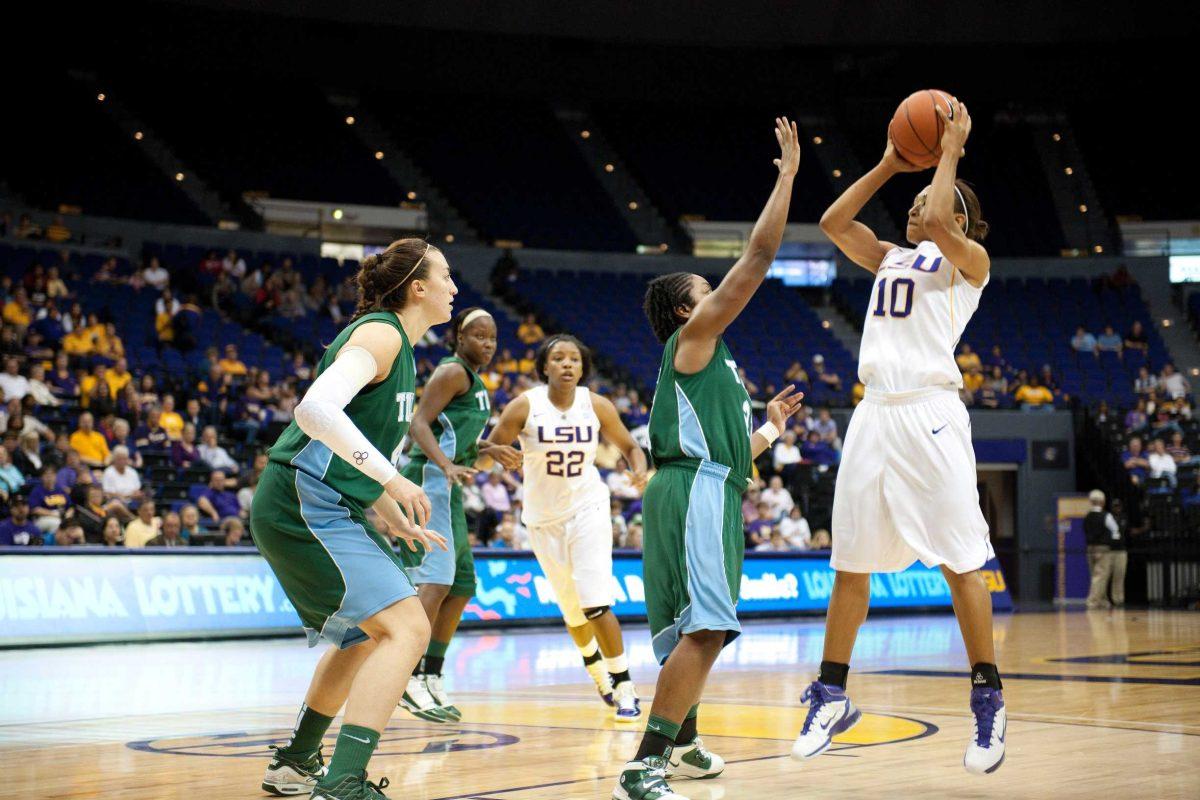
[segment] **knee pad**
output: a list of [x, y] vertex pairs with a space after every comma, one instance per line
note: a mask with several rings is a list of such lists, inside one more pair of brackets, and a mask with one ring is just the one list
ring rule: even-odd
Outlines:
[[583, 609], [584, 616], [589, 621], [597, 619], [610, 611], [610, 606], [603, 606]]

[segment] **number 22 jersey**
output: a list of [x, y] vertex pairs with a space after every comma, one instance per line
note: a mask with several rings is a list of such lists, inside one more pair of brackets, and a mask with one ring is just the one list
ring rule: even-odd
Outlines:
[[904, 391], [939, 385], [963, 387], [962, 375], [954, 359], [954, 350], [966, 326], [979, 304], [987, 279], [981, 287], [973, 287], [944, 256], [934, 242], [925, 240], [912, 249], [897, 247], [887, 252], [878, 270], [865, 316], [860, 352], [859, 379], [866, 387], [887, 392]]
[[593, 409], [590, 389], [577, 386], [573, 404], [565, 411], [555, 407], [548, 397], [548, 386], [540, 385], [524, 393], [530, 404], [526, 423], [519, 436], [523, 457], [524, 484], [522, 521], [528, 526], [553, 525], [572, 518], [586, 506], [602, 505], [607, 513], [610, 493], [594, 464], [600, 434], [600, 422]]

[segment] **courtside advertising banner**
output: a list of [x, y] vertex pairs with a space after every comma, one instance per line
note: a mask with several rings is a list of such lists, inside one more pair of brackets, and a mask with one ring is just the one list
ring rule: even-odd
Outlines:
[[[77, 549], [58, 551], [7, 550], [0, 553], [0, 646], [277, 634], [300, 630], [299, 619], [264, 560], [254, 551], [182, 553], [178, 551], [100, 552]], [[739, 616], [825, 612], [835, 579], [826, 553], [748, 553], [744, 566], [738, 606]], [[477, 591], [465, 609], [465, 623], [483, 625], [559, 620], [554, 594], [531, 552], [481, 551], [476, 553]], [[951, 606], [950, 590], [938, 570], [915, 565], [904, 572], [872, 576], [872, 607], [948, 610]], [[614, 553], [613, 605], [620, 618], [635, 619], [645, 616], [642, 562], [638, 553]], [[997, 610], [1010, 610], [1013, 605], [998, 564], [993, 560], [983, 570]]]

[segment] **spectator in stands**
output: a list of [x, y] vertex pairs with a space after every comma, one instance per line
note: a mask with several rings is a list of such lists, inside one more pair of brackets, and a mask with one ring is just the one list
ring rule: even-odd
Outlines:
[[163, 547], [173, 547], [186, 546], [187, 542], [181, 537], [182, 524], [178, 513], [169, 512], [162, 517], [161, 531], [158, 535], [147, 542], [146, 546]]
[[[40, 474], [43, 466], [40, 438], [35, 432], [18, 436], [19, 446], [12, 455], [13, 463], [28, 479]], [[9, 431], [16, 436], [17, 432]]]
[[810, 432], [807, 440], [801, 448], [801, 452], [804, 462], [824, 467], [832, 466], [837, 463], [838, 457], [837, 453], [829, 443], [822, 440], [819, 433], [815, 430]]
[[29, 504], [33, 521], [46, 537], [52, 537], [62, 524], [71, 511], [72, 504], [67, 492], [57, 486], [57, 470], [52, 465], [45, 465], [40, 474], [40, 483], [34, 486], [29, 495]]
[[1163, 440], [1155, 438], [1152, 443], [1150, 452], [1147, 459], [1149, 466], [1151, 479], [1165, 479], [1172, 490], [1177, 486], [1177, 468], [1175, 460], [1167, 453]]
[[1185, 398], [1191, 390], [1190, 384], [1182, 374], [1177, 372], [1173, 363], [1167, 363], [1163, 368], [1161, 375], [1161, 382], [1163, 390], [1171, 400]]
[[961, 372], [965, 373], [974, 367], [978, 367], [982, 370], [982, 363], [978, 355], [972, 351], [970, 345], [962, 342], [959, 352], [955, 360]]
[[618, 461], [614, 470], [607, 476], [606, 480], [611, 496], [621, 500], [637, 500], [641, 495], [633, 485], [628, 469], [627, 463], [623, 458]]
[[1190, 450], [1185, 443], [1182, 431], [1175, 431], [1171, 437], [1171, 441], [1167, 448], [1167, 452], [1171, 456], [1178, 466], [1184, 467], [1200, 464], [1200, 458], [1194, 457]]
[[229, 517], [239, 517], [242, 512], [236, 493], [228, 490], [226, 486], [226, 474], [220, 470], [214, 470], [205, 489], [197, 496], [196, 501], [199, 510], [210, 517], [213, 521], [218, 522]]
[[755, 551], [766, 552], [785, 552], [793, 549], [777, 526], [770, 531], [768, 540], [754, 548]]
[[200, 453], [196, 445], [196, 427], [188, 423], [184, 425], [181, 437], [173, 442], [171, 448], [171, 464], [178, 469], [186, 469], [202, 461]]
[[841, 440], [838, 434], [837, 422], [832, 418], [832, 414], [828, 408], [823, 408], [818, 411], [817, 418], [813, 426], [813, 430], [817, 432], [822, 440], [828, 443], [836, 450], [841, 450]]
[[67, 491], [71, 490], [79, 481], [80, 475], [84, 473], [91, 474], [91, 468], [83, 464], [77, 451], [72, 448], [65, 453], [65, 461], [62, 467], [58, 469], [56, 477], [56, 485]]
[[[117, 501], [105, 501], [104, 492], [99, 484], [87, 484], [82, 502], [75, 505], [72, 519], [82, 527], [85, 543], [98, 544], [104, 543], [104, 528], [108, 519], [118, 520], [117, 534], [119, 539], [122, 532], [119, 523], [121, 518], [132, 519], [133, 515]], [[117, 509], [122, 510], [121, 514], [116, 513]]]
[[832, 540], [828, 529], [819, 529], [813, 533], [810, 550], [827, 550], [831, 548]]
[[13, 326], [19, 333], [23, 333], [33, 321], [34, 315], [25, 287], [17, 287], [12, 295], [4, 305], [0, 314], [5, 322]]
[[65, 243], [70, 241], [72, 237], [72, 232], [66, 225], [65, 221], [62, 215], [56, 215], [51, 223], [45, 230], [44, 238], [48, 241], [55, 243]]
[[769, 507], [773, 519], [780, 520], [796, 506], [790, 493], [784, 486], [782, 476], [776, 475], [769, 479], [768, 488], [762, 491], [761, 498]]
[[108, 438], [111, 451], [118, 446], [124, 446], [128, 452], [131, 465], [140, 470], [143, 466], [143, 460], [130, 429], [129, 422], [123, 418], [117, 418], [113, 421], [111, 434]]
[[793, 506], [779, 524], [779, 529], [792, 550], [810, 550], [812, 534], [808, 523], [799, 506]]
[[139, 425], [134, 435], [135, 444], [137, 448], [166, 449], [170, 447], [170, 437], [166, 429], [161, 426], [161, 411], [157, 406], [149, 408], [144, 422]]
[[170, 283], [170, 273], [162, 266], [157, 257], [152, 256], [147, 265], [143, 270], [141, 276], [144, 282], [159, 292], [165, 291]]
[[184, 421], [185, 425], [192, 424], [199, 432], [205, 425], [205, 418], [202, 414], [200, 399], [193, 397], [186, 400], [184, 411], [181, 415]]
[[248, 517], [250, 510], [260, 477], [260, 473], [254, 470], [250, 470], [248, 474], [243, 477], [243, 485], [238, 489], [237, 494], [238, 501], [242, 512], [242, 516]]
[[0, 523], [0, 546], [39, 546], [43, 544], [43, 538], [40, 530], [36, 525], [29, 521], [29, 507], [24, 497], [17, 495], [10, 502], [10, 518]]
[[536, 344], [545, 339], [546, 335], [539, 323], [538, 323], [534, 314], [527, 314], [518, 328], [517, 337], [523, 344], [530, 345]]
[[112, 464], [105, 469], [102, 478], [102, 488], [106, 494], [128, 505], [140, 502], [144, 497], [141, 480], [136, 469], [132, 465], [129, 451], [124, 445], [117, 445], [112, 452]]
[[109, 517], [105, 519], [102, 529], [102, 544], [107, 547], [124, 546], [124, 531], [120, 520], [115, 517]]
[[243, 521], [237, 517], [228, 517], [220, 524], [220, 530], [224, 537], [223, 542], [224, 546], [229, 547], [233, 547], [246, 546], [253, 547], [254, 543], [252, 539], [245, 537], [245, 527]]
[[981, 367], [973, 367], [963, 375], [963, 387], [960, 393], [965, 403], [969, 405], [973, 405], [982, 400], [981, 393], [985, 380]]
[[217, 429], [212, 425], [204, 427], [201, 438], [201, 442], [197, 448], [200, 460], [213, 469], [218, 469], [233, 474], [237, 474], [240, 468], [238, 464], [229, 454], [227, 450], [219, 445]]
[[215, 250], [209, 250], [200, 263], [200, 271], [204, 275], [213, 281], [223, 273], [223, 265]]
[[785, 383], [793, 383], [799, 386], [803, 385], [807, 386], [809, 383], [809, 378], [808, 374], [803, 367], [800, 361], [793, 361], [785, 373], [784, 379]]
[[1149, 420], [1147, 413], [1147, 402], [1145, 398], [1139, 398], [1135, 406], [1128, 411], [1124, 418], [1124, 424], [1127, 435], [1141, 432], [1147, 429]]
[[8, 449], [0, 446], [0, 505], [6, 505], [11, 497], [22, 489], [25, 483], [25, 477], [17, 467], [12, 463]]
[[1083, 325], [1077, 327], [1074, 337], [1071, 340], [1071, 346], [1074, 351], [1081, 353], [1086, 353], [1094, 355], [1098, 353], [1098, 346], [1096, 337], [1091, 333], [1087, 331]]
[[1143, 451], [1143, 444], [1140, 437], [1135, 436], [1130, 439], [1128, 447], [1122, 454], [1121, 459], [1133, 485], [1141, 485], [1149, 474], [1150, 464]]
[[1046, 387], [1042, 385], [1038, 376], [1029, 376], [1028, 382], [1018, 388], [1015, 394], [1015, 400], [1026, 410], [1034, 410], [1052, 407], [1054, 399], [1052, 392]]
[[21, 400], [31, 391], [29, 379], [20, 373], [20, 363], [16, 357], [5, 358], [3, 373], [0, 373], [0, 390], [3, 394], [4, 401]]
[[126, 547], [135, 548], [140, 548], [159, 535], [162, 521], [160, 517], [155, 516], [156, 507], [153, 499], [147, 499], [138, 506], [137, 516], [126, 525], [124, 533], [124, 543]]
[[772, 453], [773, 464], [775, 472], [783, 477], [788, 483], [792, 482], [795, 473], [802, 460], [801, 449], [796, 445], [796, 433], [789, 429], [782, 433], [779, 440], [774, 446]]
[[518, 363], [518, 371], [523, 376], [529, 376], [534, 375], [536, 364], [536, 357], [534, 348], [528, 348]]
[[771, 512], [770, 506], [765, 502], [759, 501], [756, 507], [756, 516], [745, 526], [745, 548], [754, 549], [769, 542], [776, 521]]
[[87, 402], [85, 407], [96, 417], [102, 420], [115, 414], [116, 410], [116, 400], [107, 381], [102, 380], [97, 382], [90, 393], [86, 398]]
[[181, 536], [186, 540], [191, 541], [193, 537], [198, 537], [203, 535], [204, 531], [201, 525], [201, 519], [199, 511], [195, 505], [189, 503], [182, 506], [179, 511], [182, 525]]
[[224, 349], [224, 355], [218, 363], [223, 373], [238, 376], [243, 376], [247, 374], [247, 366], [240, 360], [236, 345], [232, 344], [227, 344]]
[[1125, 335], [1123, 344], [1125, 349], [1139, 351], [1144, 354], [1148, 353], [1149, 347], [1148, 336], [1141, 322], [1136, 319], [1132, 324], [1130, 329]]
[[80, 397], [79, 385], [69, 367], [69, 355], [65, 352], [60, 352], [54, 362], [54, 368], [49, 379], [49, 386], [56, 396], [63, 399], [71, 399]]
[[9, 405], [10, 409], [6, 429], [15, 430], [21, 435], [33, 433], [47, 440], [54, 440], [54, 433], [50, 428], [35, 417], [31, 413], [35, 406], [30, 396], [26, 395], [24, 402], [11, 401]]
[[504, 472], [494, 469], [487, 474], [485, 483], [481, 486], [481, 493], [485, 506], [484, 512], [480, 514], [479, 527], [479, 538], [486, 543], [505, 512], [512, 510], [512, 502], [507, 484], [511, 484], [511, 478]]
[[839, 394], [842, 390], [842, 382], [840, 376], [831, 371], [827, 371], [825, 367], [825, 360], [822, 354], [817, 354], [813, 356], [811, 374], [815, 376], [815, 381], [831, 392]]
[[31, 365], [29, 380], [29, 394], [37, 406], [56, 407], [62, 403], [55, 395], [45, 380], [45, 366], [39, 363]]
[[1014, 372], [1013, 366], [1004, 355], [1001, 346], [997, 344], [992, 347], [987, 363], [989, 370], [994, 367], [1000, 367], [1002, 374], [1006, 377], [1011, 376]]
[[182, 417], [175, 409], [175, 397], [171, 394], [163, 394], [158, 423], [167, 433], [169, 438], [173, 441], [180, 439], [184, 428], [184, 421]]
[[245, 260], [239, 256], [235, 250], [230, 249], [227, 253], [222, 263], [224, 273], [239, 281], [246, 276], [247, 266]]
[[66, 333], [62, 325], [60, 312], [53, 302], [49, 302], [45, 308], [41, 310], [30, 327], [30, 333], [39, 333], [47, 345], [57, 349], [61, 344], [62, 339]]
[[105, 437], [99, 432], [95, 430], [93, 414], [85, 411], [79, 417], [79, 428], [70, 435], [70, 447], [78, 451], [82, 461], [90, 466], [99, 467], [106, 467], [110, 460], [110, 451]]
[[1102, 333], [1097, 340], [1098, 351], [1103, 352], [1111, 352], [1119, 354], [1122, 352], [1123, 344], [1123, 340], [1115, 331], [1112, 325], [1110, 324], [1105, 326]]
[[1047, 363], [1043, 365], [1039, 374], [1039, 380], [1041, 384], [1051, 392], [1055, 402], [1063, 401], [1070, 399], [1061, 390], [1059, 382], [1051, 365]]
[[1139, 367], [1138, 375], [1134, 383], [1134, 392], [1138, 395], [1148, 395], [1159, 390], [1160, 382], [1158, 376], [1152, 374], [1146, 366]]

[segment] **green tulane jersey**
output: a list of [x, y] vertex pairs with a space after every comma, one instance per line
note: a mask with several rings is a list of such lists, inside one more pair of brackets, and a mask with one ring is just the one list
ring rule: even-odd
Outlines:
[[[464, 466], [472, 466], [478, 457], [479, 439], [490, 417], [490, 403], [488, 392], [481, 379], [466, 362], [454, 355], [443, 359], [439, 364], [459, 364], [465, 369], [471, 381], [468, 391], [454, 398], [430, 425], [433, 435], [441, 450], [453, 463]], [[411, 457], [413, 462], [424, 463], [429, 458], [414, 441]]]
[[[365, 315], [346, 327], [327, 348], [318, 365], [316, 374], [320, 375], [333, 361], [336, 355], [358, 327], [369, 322], [383, 322], [397, 328], [403, 339], [403, 346], [386, 378], [381, 382], [364, 387], [344, 409], [352, 422], [381, 453], [390, 458], [409, 429], [415, 406], [416, 368], [413, 350], [395, 314], [386, 312], [377, 312]], [[309, 438], [293, 420], [268, 452], [270, 460], [297, 468], [311, 475], [338, 492], [347, 500], [364, 508], [377, 500], [383, 490], [381, 485], [335, 454], [325, 445]]]
[[674, 461], [706, 459], [730, 468], [731, 475], [750, 481], [752, 464], [750, 446], [751, 409], [749, 396], [737, 371], [737, 365], [723, 339], [719, 339], [712, 358], [702, 370], [693, 374], [681, 374], [673, 366], [679, 335], [678, 329], [665, 344], [649, 422], [651, 453], [656, 465], [660, 467]]

